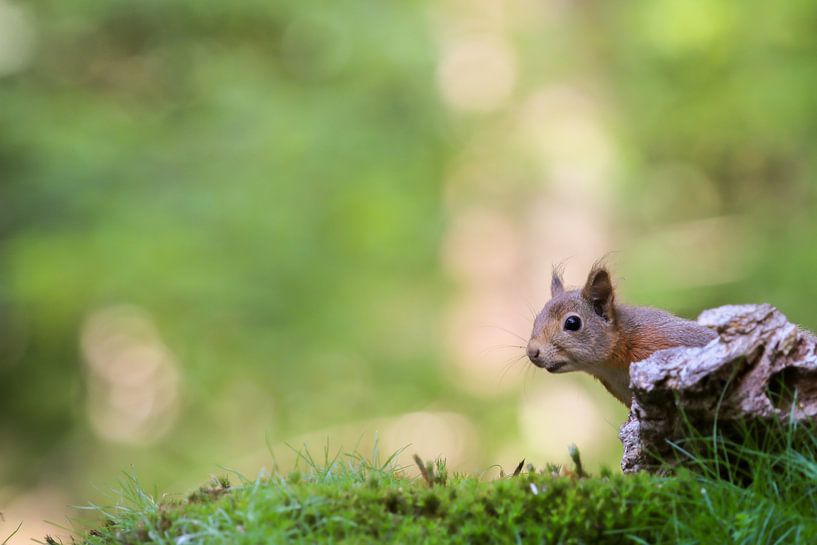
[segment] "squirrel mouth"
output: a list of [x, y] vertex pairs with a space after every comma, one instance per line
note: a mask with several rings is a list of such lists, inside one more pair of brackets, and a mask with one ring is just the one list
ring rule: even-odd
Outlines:
[[548, 372], [553, 373], [559, 373], [564, 366], [570, 362], [566, 360], [561, 361], [551, 362], [542, 365]]
[[558, 360], [555, 361], [543, 359], [537, 355], [536, 357], [529, 357], [530, 360], [536, 367], [544, 369], [551, 373], [567, 372], [561, 369], [572, 362], [568, 359]]

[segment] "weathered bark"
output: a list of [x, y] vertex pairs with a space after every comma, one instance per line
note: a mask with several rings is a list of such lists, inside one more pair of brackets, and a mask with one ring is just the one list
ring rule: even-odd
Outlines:
[[748, 422], [787, 418], [790, 414], [797, 420], [813, 419], [817, 414], [817, 337], [789, 322], [784, 315], [769, 304], [757, 305], [725, 306], [705, 311], [698, 318], [699, 323], [715, 330], [720, 336], [704, 347], [671, 349], [657, 352], [645, 360], [633, 364], [630, 371], [631, 385], [634, 396], [628, 420], [621, 428], [619, 436], [624, 446], [622, 469], [626, 472], [657, 469], [655, 455], [665, 460], [672, 460], [672, 449], [668, 442], [681, 439], [689, 427], [706, 430], [716, 418], [720, 426], [741, 421]]

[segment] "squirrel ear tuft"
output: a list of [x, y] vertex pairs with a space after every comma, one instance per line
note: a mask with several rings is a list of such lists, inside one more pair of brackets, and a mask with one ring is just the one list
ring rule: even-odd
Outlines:
[[551, 296], [554, 297], [563, 293], [564, 291], [564, 287], [562, 277], [563, 269], [563, 265], [553, 266], [552, 272], [551, 287]]
[[582, 290], [581, 295], [587, 302], [591, 304], [595, 312], [604, 319], [609, 320], [613, 318], [614, 291], [609, 273], [605, 267], [597, 264], [593, 266], [588, 276], [587, 282]]

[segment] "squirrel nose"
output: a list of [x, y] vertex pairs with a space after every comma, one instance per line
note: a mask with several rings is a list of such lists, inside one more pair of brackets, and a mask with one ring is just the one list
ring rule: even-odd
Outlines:
[[539, 358], [541, 352], [540, 347], [533, 344], [534, 343], [529, 343], [527, 347], [527, 355], [530, 360], [534, 361]]

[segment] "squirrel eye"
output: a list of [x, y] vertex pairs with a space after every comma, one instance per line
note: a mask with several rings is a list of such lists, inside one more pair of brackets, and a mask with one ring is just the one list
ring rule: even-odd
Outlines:
[[582, 323], [580, 318], [575, 315], [571, 315], [565, 320], [564, 325], [564, 329], [568, 331], [578, 331], [581, 327]]

